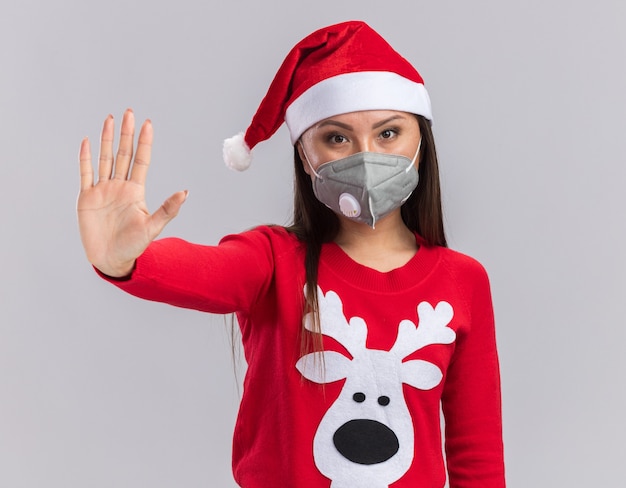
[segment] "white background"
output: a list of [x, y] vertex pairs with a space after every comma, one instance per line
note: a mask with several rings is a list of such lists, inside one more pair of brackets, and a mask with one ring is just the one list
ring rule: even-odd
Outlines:
[[109, 112], [120, 122], [124, 108], [132, 106], [139, 121], [151, 117], [155, 128], [154, 158], [148, 183], [148, 203], [153, 210], [173, 191], [190, 189], [189, 201], [165, 233], [201, 243], [216, 243], [221, 236], [267, 222], [288, 223], [291, 203], [292, 153], [284, 127], [272, 140], [258, 146], [252, 168], [246, 174], [231, 173], [221, 162], [221, 141], [246, 127], [282, 59], [295, 42], [319, 27], [348, 19], [365, 19], [421, 71], [432, 99], [443, 183], [446, 221], [450, 245], [481, 260], [492, 279], [503, 384], [505, 442], [508, 485], [514, 488], [622, 486], [625, 453], [625, 329], [626, 147], [626, 4], [623, 0], [429, 1], [318, 0], [314, 2], [280, 1], [148, 1], [23, 0], [3, 7], [0, 16], [0, 191], [2, 210], [0, 306], [0, 487], [17, 488], [232, 487], [230, 441], [239, 395], [227, 329], [224, 319], [131, 298], [99, 279], [84, 258], [73, 212], [78, 188], [77, 152], [81, 138], [88, 135], [96, 147], [101, 124]]

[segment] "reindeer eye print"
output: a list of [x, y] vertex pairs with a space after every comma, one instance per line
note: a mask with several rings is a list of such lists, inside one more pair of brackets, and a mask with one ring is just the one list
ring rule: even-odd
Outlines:
[[380, 396], [378, 399], [378, 401], [379, 405], [384, 406], [385, 406], [389, 405], [390, 401], [390, 398], [386, 396]]
[[366, 398], [365, 394], [361, 392], [358, 392], [353, 395], [353, 400], [358, 403], [360, 403], [364, 402]]

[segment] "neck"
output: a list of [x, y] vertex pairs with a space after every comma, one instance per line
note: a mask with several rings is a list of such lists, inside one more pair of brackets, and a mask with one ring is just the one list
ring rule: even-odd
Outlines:
[[340, 229], [335, 242], [355, 261], [383, 272], [400, 267], [410, 260], [414, 255], [418, 248], [415, 237], [412, 231], [408, 229], [402, 220], [399, 209], [398, 209], [376, 223], [377, 228], [373, 229], [366, 224], [362, 224], [340, 216]]

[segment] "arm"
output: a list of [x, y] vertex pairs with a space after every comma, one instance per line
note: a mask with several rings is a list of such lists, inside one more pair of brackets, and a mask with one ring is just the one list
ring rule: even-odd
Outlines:
[[214, 313], [229, 313], [237, 311], [249, 311], [270, 284], [273, 276], [274, 257], [270, 240], [265, 232], [256, 230], [225, 237], [218, 246], [208, 246], [193, 244], [177, 238], [169, 238], [157, 240], [151, 243], [143, 254], [137, 258], [135, 268], [130, 275], [122, 279], [111, 278], [99, 272], [102, 277], [121, 289], [140, 298], [167, 303], [176, 306]]
[[455, 352], [448, 370], [442, 398], [442, 406], [446, 423], [445, 446], [450, 484], [450, 488], [501, 488], [505, 487], [502, 436], [501, 400], [499, 366], [496, 345], [493, 311], [489, 283], [485, 270], [480, 267], [478, 276], [469, 283], [471, 320], [470, 327], [458, 338]]

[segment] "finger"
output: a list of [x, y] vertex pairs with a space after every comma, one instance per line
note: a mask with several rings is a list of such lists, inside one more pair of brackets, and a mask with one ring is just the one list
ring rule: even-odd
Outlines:
[[115, 161], [115, 166], [113, 178], [118, 179], [126, 179], [128, 175], [129, 170], [133, 154], [134, 134], [135, 127], [134, 114], [132, 109], [127, 109], [123, 117], [121, 128], [119, 145]]
[[131, 171], [130, 180], [141, 185], [145, 185], [146, 177], [151, 157], [151, 151], [153, 139], [153, 128], [150, 120], [148, 118], [141, 127], [139, 134], [136, 153]]
[[100, 150], [98, 168], [99, 181], [110, 179], [113, 165], [113, 150], [114, 128], [114, 123], [113, 116], [109, 115], [105, 120], [102, 131], [100, 145]]
[[176, 217], [181, 207], [186, 200], [189, 192], [185, 190], [176, 193], [169, 197], [155, 213], [151, 216], [150, 227], [151, 227], [150, 232], [153, 239], [162, 231], [166, 224], [170, 222], [175, 217]]
[[91, 152], [89, 139], [86, 136], [81, 143], [79, 154], [80, 183], [81, 191], [91, 188], [93, 186], [94, 178], [94, 174], [91, 159]]

